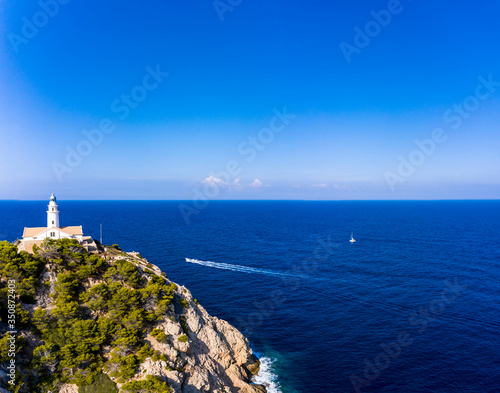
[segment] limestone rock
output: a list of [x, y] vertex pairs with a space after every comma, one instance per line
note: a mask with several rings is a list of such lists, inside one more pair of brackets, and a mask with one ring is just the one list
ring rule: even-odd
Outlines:
[[256, 375], [257, 375], [260, 367], [260, 361], [256, 356], [252, 354], [248, 359], [248, 361], [245, 365], [245, 366], [251, 374]]
[[179, 286], [177, 295], [188, 301], [188, 307], [184, 312], [186, 323], [189, 328], [188, 341], [190, 345], [187, 353], [190, 360], [186, 369], [186, 376], [183, 386], [182, 393], [201, 392], [246, 392], [250, 393], [265, 392], [265, 388], [260, 386], [251, 384], [250, 376], [258, 372], [259, 362], [253, 353], [246, 338], [235, 328], [227, 322], [218, 318], [209, 315], [203, 307], [194, 302], [190, 292], [185, 288]]
[[182, 384], [184, 380], [183, 373], [175, 370], [171, 370], [170, 366], [164, 361], [158, 361], [154, 362], [151, 358], [147, 358], [140, 366], [140, 373], [144, 373], [146, 375], [154, 375], [160, 377], [176, 392], [182, 392]]
[[78, 393], [78, 386], [74, 384], [64, 384], [60, 387], [59, 392], [60, 393]]

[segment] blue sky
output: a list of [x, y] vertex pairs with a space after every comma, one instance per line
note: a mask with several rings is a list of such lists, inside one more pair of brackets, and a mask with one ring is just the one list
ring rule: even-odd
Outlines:
[[[0, 199], [46, 199], [53, 191], [62, 199], [194, 199], [198, 194], [221, 199], [422, 199], [500, 198], [499, 113], [500, 95], [499, 4], [489, 1], [432, 3], [420, 1], [235, 1], [195, 2], [175, 1], [121, 2], [99, 1], [43, 0], [39, 2], [0, 2], [0, 133]], [[426, 152], [415, 141], [431, 140]], [[239, 169], [230, 173], [225, 169], [232, 163]], [[443, 130], [439, 137], [432, 139], [436, 128]], [[101, 124], [106, 131], [90, 132]]]

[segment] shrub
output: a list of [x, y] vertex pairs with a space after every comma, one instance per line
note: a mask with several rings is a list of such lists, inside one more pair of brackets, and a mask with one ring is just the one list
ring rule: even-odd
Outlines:
[[156, 328], [151, 332], [151, 335], [156, 338], [158, 342], [163, 343], [167, 343], [168, 341], [168, 340], [167, 336], [163, 330]]
[[137, 357], [140, 363], [141, 362], [142, 363], [146, 358], [151, 357], [155, 360], [154, 358], [156, 354], [156, 352], [148, 346], [150, 345], [146, 343], [140, 348], [140, 349], [137, 353]]
[[153, 275], [151, 280], [147, 281], [146, 287], [139, 290], [141, 294], [142, 298], [144, 302], [150, 305], [154, 305], [154, 314], [156, 315], [157, 319], [161, 319], [167, 311], [168, 308], [171, 303], [174, 296], [172, 284], [168, 285], [166, 284], [166, 280], [162, 277], [155, 275]]
[[111, 296], [108, 285], [104, 283], [100, 283], [91, 287], [85, 292], [80, 295], [80, 301], [86, 303], [89, 308], [94, 311], [106, 312], [108, 308], [107, 304]]
[[72, 271], [67, 273], [60, 273], [57, 277], [57, 281], [55, 284], [55, 288], [56, 294], [55, 296], [56, 300], [60, 300], [61, 303], [66, 303], [71, 301], [75, 298], [78, 287], [78, 282], [77, 277]]
[[125, 384], [121, 387], [121, 391], [125, 393], [170, 393], [171, 391], [168, 385], [164, 382], [158, 377], [150, 375], [147, 375], [146, 380], [134, 381], [129, 382]]
[[82, 369], [87, 367], [96, 357], [96, 351], [100, 348], [91, 345], [90, 343], [84, 342], [79, 342], [75, 341], [67, 344], [58, 351], [58, 356], [61, 360], [59, 364], [60, 368], [67, 368], [74, 369], [78, 368]]
[[117, 338], [111, 343], [114, 345], [119, 345], [125, 348], [130, 349], [137, 346], [141, 343], [141, 338], [142, 332], [136, 329], [130, 329], [122, 327], [116, 330], [115, 337]]
[[30, 320], [29, 311], [25, 310], [18, 302], [15, 306], [15, 310], [16, 322], [17, 328], [22, 329], [27, 328], [30, 322]]
[[[167, 362], [169, 361], [168, 357], [164, 354], [158, 351], [157, 351], [153, 354], [152, 359], [154, 362], [161, 360]], [[172, 371], [172, 369], [170, 366], [166, 365], [165, 368], [168, 371]]]
[[13, 337], [15, 341], [15, 352], [18, 353], [24, 348], [25, 344], [25, 340], [24, 336], [19, 336], [17, 335], [11, 336], [7, 332], [0, 340], [0, 362], [5, 362], [12, 358], [9, 355], [10, 346], [12, 338]]
[[79, 393], [118, 393], [118, 389], [116, 383], [111, 380], [106, 374], [100, 373], [93, 377], [93, 382], [89, 385], [79, 387]]
[[56, 347], [52, 344], [47, 344], [45, 345], [41, 345], [34, 348], [33, 353], [33, 359], [35, 364], [39, 365], [56, 366], [57, 360]]
[[181, 327], [185, 334], [188, 334], [189, 332], [189, 328], [187, 324], [187, 321], [185, 316], [181, 316], [180, 315], [179, 320]]
[[37, 308], [34, 312], [32, 320], [34, 325], [39, 331], [43, 332], [49, 329], [49, 325], [51, 321], [49, 312], [42, 308]]
[[117, 325], [108, 318], [104, 317], [100, 317], [97, 321], [97, 328], [99, 335], [104, 337], [105, 339], [101, 342], [104, 344], [109, 344], [112, 340], [112, 335], [114, 335], [115, 334], [117, 329]]
[[117, 261], [114, 266], [108, 268], [105, 274], [104, 273], [104, 278], [112, 278], [110, 279], [121, 281], [134, 288], [138, 288], [141, 278], [137, 266], [130, 262], [122, 259]]
[[140, 292], [136, 290], [127, 288], [120, 285], [110, 285], [109, 288], [112, 295], [110, 299], [107, 303], [107, 307], [109, 310], [109, 317], [114, 321], [118, 323], [122, 321], [126, 314], [134, 310], [140, 309]]
[[188, 341], [188, 337], [186, 335], [182, 335], [178, 338], [178, 342], [179, 341], [184, 343]]
[[139, 363], [137, 357], [134, 355], [129, 355], [124, 357], [120, 357], [116, 351], [113, 351], [109, 360], [106, 365], [109, 370], [110, 368], [110, 376], [117, 377], [119, 382], [123, 382], [128, 379], [132, 378], [135, 374]]
[[[43, 259], [29, 254], [24, 251], [18, 252], [18, 248], [14, 245], [6, 241], [0, 241], [0, 275], [4, 283], [8, 280], [14, 280], [16, 283], [16, 291], [19, 296], [19, 300], [24, 303], [33, 304], [35, 299], [38, 286], [38, 278], [44, 263]], [[7, 299], [8, 288], [6, 286], [0, 289], [0, 312], [1, 320], [6, 321], [7, 317], [8, 304]], [[0, 287], [5, 286], [3, 283]]]
[[64, 302], [60, 302], [56, 303], [57, 307], [52, 310], [51, 313], [54, 316], [61, 322], [65, 322], [70, 326], [71, 321], [80, 317], [81, 313], [81, 308], [77, 301], [71, 301], [66, 303]]
[[145, 316], [144, 315], [144, 310], [140, 309], [133, 309], [123, 318], [122, 323], [125, 327], [132, 329], [140, 330], [143, 328]]

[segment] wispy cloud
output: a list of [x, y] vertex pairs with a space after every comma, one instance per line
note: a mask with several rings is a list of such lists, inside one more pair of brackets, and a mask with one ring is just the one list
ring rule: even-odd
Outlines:
[[201, 182], [204, 184], [212, 186], [217, 186], [221, 188], [238, 189], [242, 188], [241, 187], [241, 186], [239, 178], [237, 178], [232, 182], [228, 182], [220, 178], [214, 177], [215, 176], [210, 176], [206, 178]]
[[261, 182], [259, 179], [255, 179], [250, 185], [250, 187], [255, 188], [259, 188], [263, 186], [262, 180]]
[[224, 185], [225, 183], [222, 179], [214, 177], [215, 176], [210, 176], [208, 177], [202, 181], [203, 184], [216, 185]]

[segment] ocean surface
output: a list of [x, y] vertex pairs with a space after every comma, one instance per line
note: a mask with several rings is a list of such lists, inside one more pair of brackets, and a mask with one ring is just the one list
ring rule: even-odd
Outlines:
[[[165, 271], [170, 279], [187, 287], [208, 312], [228, 321], [246, 334], [254, 350], [264, 361], [259, 381], [268, 384], [270, 393], [401, 392], [492, 393], [500, 390], [500, 201], [349, 201], [327, 202], [285, 201], [212, 201], [187, 226], [179, 211], [179, 201], [69, 201], [59, 200], [61, 225], [83, 225], [84, 233], [99, 239], [99, 224], [103, 226], [103, 244], [118, 244], [126, 251], [137, 251]], [[11, 241], [22, 236], [24, 226], [46, 226], [46, 202], [0, 201], [0, 239]], [[357, 243], [348, 242], [352, 232]], [[185, 258], [197, 259], [194, 263], [186, 262]]]

